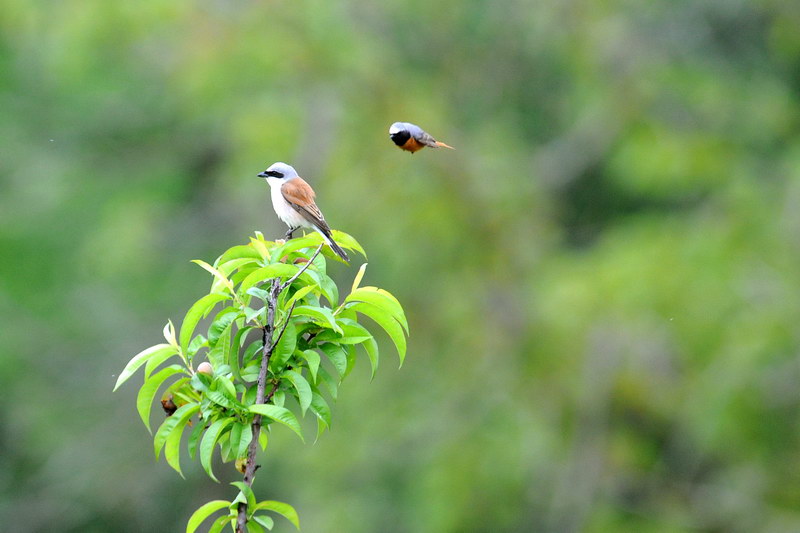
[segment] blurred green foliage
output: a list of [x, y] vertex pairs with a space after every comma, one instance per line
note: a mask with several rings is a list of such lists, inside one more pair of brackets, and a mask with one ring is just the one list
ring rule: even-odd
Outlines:
[[[295, 505], [308, 532], [627, 531], [800, 531], [800, 364], [798, 360], [800, 265], [800, 6], [795, 0], [597, 1], [267, 1], [137, 2], [0, 0], [0, 381], [6, 406], [0, 413], [0, 524], [25, 524], [25, 531], [105, 532], [181, 530], [193, 510], [218, 491], [199, 468], [185, 468], [185, 483], [164, 463], [152, 464], [148, 435], [136, 418], [132, 388], [111, 396], [115, 375], [131, 354], [156, 341], [165, 315], [177, 320], [208, 281], [188, 259], [210, 259], [258, 229], [275, 238], [285, 231], [270, 209], [268, 188], [254, 175], [272, 161], [289, 161], [313, 184], [330, 225], [354, 235], [371, 254], [365, 284], [379, 284], [403, 301], [413, 332], [404, 370], [351, 381], [338, 403], [332, 432], [315, 445], [277, 444], [258, 475], [257, 492]], [[398, 119], [414, 122], [458, 150], [402, 153], [387, 139], [387, 126]], [[354, 275], [342, 266], [332, 274], [340, 283]]]

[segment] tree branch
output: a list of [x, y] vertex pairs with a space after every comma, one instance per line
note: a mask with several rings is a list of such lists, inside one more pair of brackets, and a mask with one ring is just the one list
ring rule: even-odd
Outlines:
[[[271, 280], [270, 297], [267, 303], [267, 320], [262, 330], [262, 359], [257, 384], [256, 404], [263, 404], [272, 399], [280, 384], [279, 380], [275, 381], [272, 388], [268, 394], [266, 393], [267, 377], [270, 359], [277, 345], [281, 339], [287, 327], [296, 303], [292, 303], [280, 331], [275, 339], [271, 338], [274, 330], [276, 308], [279, 295], [297, 279], [306, 270], [321, 251], [324, 242], [316, 250], [310, 259], [300, 268], [296, 274], [283, 283], [276, 279]], [[262, 425], [262, 416], [257, 414], [253, 417], [252, 430], [252, 439], [248, 447], [247, 458], [243, 481], [248, 486], [252, 486], [256, 469], [257, 469], [256, 460], [259, 437]], [[236, 532], [243, 533], [247, 532], [247, 504], [241, 501], [238, 505], [238, 512]]]
[[[271, 284], [270, 298], [267, 304], [267, 320], [262, 330], [262, 339], [263, 343], [261, 364], [257, 384], [256, 404], [264, 403], [266, 389], [266, 379], [270, 360], [275, 344], [272, 340], [272, 334], [274, 326], [275, 313], [279, 291], [275, 291], [280, 285], [279, 279], [272, 279]], [[248, 448], [247, 459], [243, 480], [246, 485], [252, 486], [254, 476], [257, 466], [255, 462], [262, 421], [262, 416], [257, 414], [253, 417], [252, 430], [252, 439]], [[238, 505], [238, 512], [236, 532], [243, 533], [247, 531], [246, 525], [247, 521], [247, 504], [241, 501]]]
[[275, 339], [272, 343], [272, 346], [267, 357], [271, 356], [274, 349], [280, 341], [288, 325], [290, 319], [292, 315], [293, 310], [296, 304], [296, 301], [292, 303], [292, 304], [288, 312], [285, 320], [281, 330]]
[[313, 261], [321, 251], [321, 250], [325, 244], [323, 241], [311, 257], [297, 273], [287, 280], [284, 284], [280, 285], [280, 287], [277, 292], [279, 293], [283, 291], [286, 287], [290, 286], [313, 262]]

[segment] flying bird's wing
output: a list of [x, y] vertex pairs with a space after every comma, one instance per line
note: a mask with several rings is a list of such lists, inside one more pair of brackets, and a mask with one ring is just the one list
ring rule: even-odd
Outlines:
[[309, 184], [301, 178], [298, 177], [287, 181], [281, 187], [281, 192], [284, 198], [298, 213], [315, 226], [326, 232], [331, 230], [326, 222], [323, 215], [315, 203], [315, 193]]
[[411, 134], [413, 138], [417, 140], [421, 144], [430, 147], [444, 147], [452, 149], [454, 148], [442, 142], [437, 141], [429, 134], [425, 131], [419, 127], [413, 124], [409, 124], [408, 130]]

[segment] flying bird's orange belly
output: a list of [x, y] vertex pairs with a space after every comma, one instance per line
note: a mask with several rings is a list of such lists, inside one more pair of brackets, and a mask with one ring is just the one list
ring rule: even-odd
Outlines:
[[420, 143], [412, 136], [401, 146], [402, 149], [413, 153], [423, 148], [425, 146]]

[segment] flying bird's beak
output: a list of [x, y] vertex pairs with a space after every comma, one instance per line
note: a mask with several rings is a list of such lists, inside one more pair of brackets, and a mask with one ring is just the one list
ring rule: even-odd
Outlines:
[[263, 171], [256, 176], [262, 178], [267, 178], [268, 176], [267, 171]]

